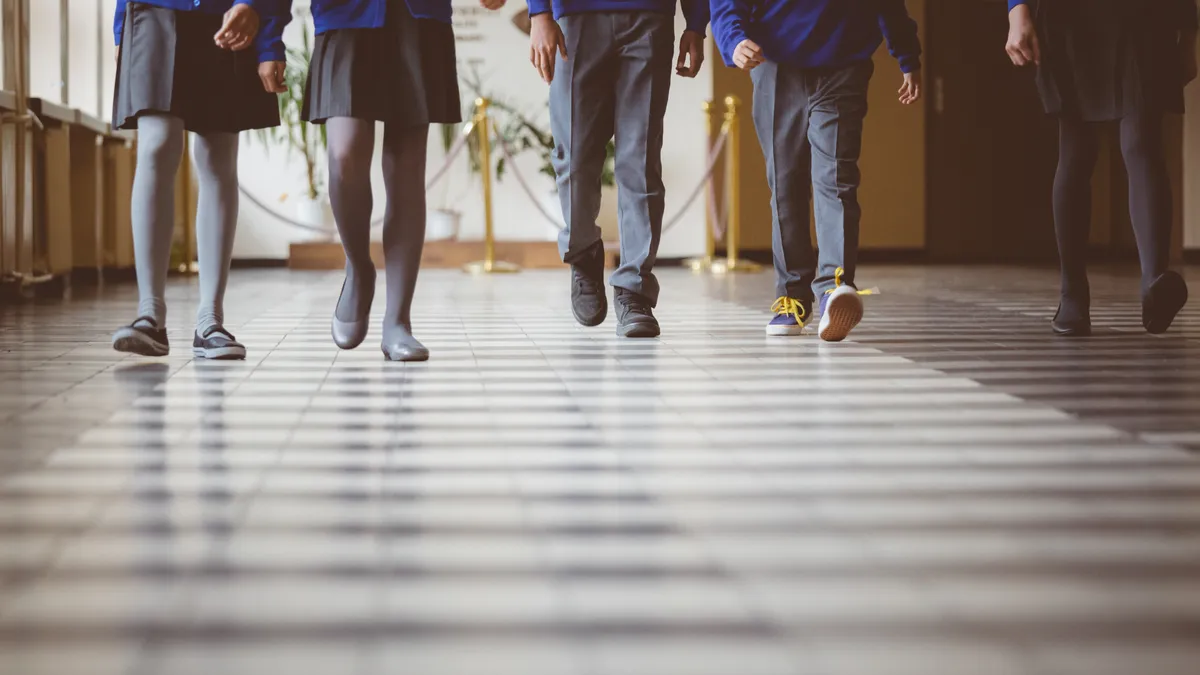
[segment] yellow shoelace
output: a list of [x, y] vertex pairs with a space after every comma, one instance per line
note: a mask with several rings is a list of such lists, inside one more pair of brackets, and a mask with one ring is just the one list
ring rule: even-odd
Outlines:
[[[835, 272], [835, 288], [826, 290], [824, 294], [832, 294], [835, 290], [843, 285], [842, 279], [845, 273], [844, 268], [838, 267]], [[856, 289], [856, 293], [861, 296], [874, 295], [880, 294], [880, 290], [877, 288], [869, 288], [871, 289], [860, 290]]]
[[800, 301], [786, 296], [777, 299], [771, 309], [778, 316], [789, 315], [793, 316], [802, 327], [805, 323], [805, 319], [807, 312], [805, 308]]

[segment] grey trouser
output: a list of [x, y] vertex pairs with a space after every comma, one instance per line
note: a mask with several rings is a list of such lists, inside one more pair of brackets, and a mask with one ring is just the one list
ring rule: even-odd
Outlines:
[[[875, 68], [871, 60], [840, 69], [805, 69], [767, 61], [751, 71], [754, 88], [753, 118], [766, 163], [768, 183], [772, 191], [773, 251], [777, 294], [807, 301], [833, 287], [837, 268], [844, 268], [843, 282], [853, 285], [858, 249], [861, 209], [857, 198], [861, 176], [858, 165], [867, 106], [868, 85]], [[815, 215], [819, 260], [814, 259], [808, 224], [810, 194]]]
[[614, 139], [621, 262], [610, 281], [612, 285], [646, 296], [652, 304], [657, 302], [660, 287], [652, 272], [661, 236], [665, 191], [662, 179], [661, 147], [674, 53], [674, 20], [670, 14], [647, 12], [596, 12], [565, 16], [559, 22], [565, 36], [568, 59], [558, 58], [550, 92], [551, 130], [556, 143], [553, 161], [566, 229], [559, 236], [559, 249], [563, 260], [570, 263], [602, 239], [597, 222], [601, 198], [601, 176], [605, 170], [607, 142]]

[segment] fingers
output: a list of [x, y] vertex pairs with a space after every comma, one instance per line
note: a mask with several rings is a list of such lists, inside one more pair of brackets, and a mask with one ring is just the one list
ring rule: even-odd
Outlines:
[[[558, 29], [557, 34], [557, 38], [558, 52], [564, 60], [568, 60], [568, 53], [566, 47], [566, 41], [561, 29]], [[553, 56], [553, 50], [551, 50], [551, 56]]]
[[681, 41], [678, 54], [677, 61], [675, 66], [677, 74], [683, 74], [686, 70], [686, 65], [688, 53], [688, 49], [685, 43]]
[[533, 48], [533, 64], [541, 77], [545, 83], [550, 84], [553, 79], [555, 67], [555, 54], [552, 48], [538, 47]]

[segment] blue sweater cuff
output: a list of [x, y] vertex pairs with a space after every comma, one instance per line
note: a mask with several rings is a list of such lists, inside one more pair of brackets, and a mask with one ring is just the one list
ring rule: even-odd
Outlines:
[[915, 55], [913, 56], [905, 56], [898, 59], [901, 71], [906, 74], [920, 70], [922, 66], [920, 56]]
[[1008, 0], [1008, 8], [1010, 12], [1019, 5], [1027, 5], [1029, 0]]
[[552, 12], [552, 2], [549, 0], [528, 0], [527, 4], [530, 17], [531, 16]]

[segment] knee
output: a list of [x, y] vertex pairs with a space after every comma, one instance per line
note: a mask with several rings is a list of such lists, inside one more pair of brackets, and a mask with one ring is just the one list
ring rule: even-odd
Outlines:
[[177, 167], [183, 154], [183, 135], [171, 134], [147, 134], [139, 133], [137, 154], [139, 165], [155, 168], [171, 169]]
[[1142, 131], [1138, 130], [1121, 134], [1121, 149], [1123, 157], [1128, 168], [1144, 163], [1152, 163], [1158, 161], [1162, 156], [1161, 141]]
[[335, 180], [366, 180], [369, 176], [371, 153], [361, 151], [353, 147], [331, 145], [328, 150], [328, 161], [330, 177]]
[[238, 154], [237, 137], [233, 135], [232, 139], [222, 139], [198, 138], [195, 148], [194, 160], [199, 176], [203, 179], [209, 178], [236, 177], [237, 173], [237, 158]]

